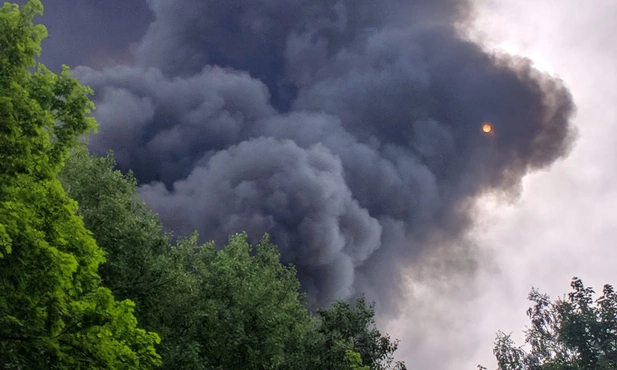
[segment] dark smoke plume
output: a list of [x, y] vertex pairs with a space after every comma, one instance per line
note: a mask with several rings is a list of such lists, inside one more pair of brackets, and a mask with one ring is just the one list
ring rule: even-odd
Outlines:
[[[131, 47], [129, 39], [122, 39], [124, 50], [110, 41], [102, 42], [110, 56], [126, 50], [132, 61], [101, 69], [94, 61], [75, 70], [75, 75], [95, 90], [100, 133], [92, 138], [91, 147], [100, 154], [113, 148], [123, 169], [132, 168], [141, 183], [140, 192], [169, 228], [185, 234], [197, 228], [202, 238], [224, 242], [229, 234], [246, 229], [255, 239], [268, 231], [279, 246], [284, 260], [294, 263], [314, 305], [372, 290], [386, 307], [397, 290], [400, 268], [410, 265], [421, 251], [431, 247], [431, 237], [438, 233], [441, 243], [454, 242], [464, 235], [472, 221], [468, 205], [486, 191], [515, 194], [525, 173], [548, 166], [568, 152], [573, 136], [570, 118], [574, 109], [571, 97], [561, 82], [535, 70], [527, 60], [491, 55], [459, 36], [454, 27], [472, 14], [469, 3], [459, 0], [262, 0], [148, 0], [154, 19], [139, 42]], [[495, 134], [485, 135], [480, 131], [484, 121], [492, 122]], [[114, 29], [114, 17], [103, 17], [99, 27]], [[49, 7], [68, 7], [69, 1], [54, 2]]]

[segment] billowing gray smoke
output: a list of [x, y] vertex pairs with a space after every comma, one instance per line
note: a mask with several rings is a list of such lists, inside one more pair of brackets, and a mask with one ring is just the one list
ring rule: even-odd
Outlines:
[[[280, 248], [284, 261], [296, 264], [305, 290], [316, 305], [371, 289], [386, 305], [397, 286], [398, 273], [424, 248], [430, 248], [429, 236], [438, 232], [442, 241], [456, 241], [470, 226], [469, 202], [486, 191], [517, 192], [523, 174], [547, 166], [566, 154], [573, 137], [569, 120], [574, 108], [570, 96], [561, 83], [534, 70], [526, 60], [492, 56], [458, 36], [453, 25], [471, 15], [468, 3], [460, 0], [262, 0], [148, 0], [155, 18], [139, 43], [132, 48], [133, 61], [103, 69], [77, 67], [75, 75], [95, 89], [100, 128], [90, 145], [100, 154], [113, 148], [122, 168], [132, 168], [141, 183], [140, 192], [169, 228], [186, 235], [196, 228], [203, 238], [224, 242], [229, 234], [246, 229], [255, 240], [268, 231]], [[484, 121], [493, 122], [494, 134], [485, 136], [480, 129]]]

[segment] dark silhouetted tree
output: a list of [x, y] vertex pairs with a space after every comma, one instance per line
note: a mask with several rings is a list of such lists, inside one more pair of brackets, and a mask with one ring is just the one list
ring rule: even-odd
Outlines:
[[614, 289], [611, 285], [605, 285], [601, 296], [594, 301], [592, 288], [584, 286], [580, 279], [574, 278], [571, 284], [573, 291], [563, 298], [552, 301], [547, 295], [539, 293], [535, 288], [531, 292], [528, 299], [535, 303], [527, 312], [532, 324], [525, 332], [526, 336], [525, 346], [516, 346], [510, 336], [499, 332], [496, 341], [494, 351], [500, 370], [617, 370], [617, 301]]

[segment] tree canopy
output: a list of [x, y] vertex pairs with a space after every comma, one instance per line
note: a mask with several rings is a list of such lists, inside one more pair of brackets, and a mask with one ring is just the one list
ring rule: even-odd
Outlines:
[[601, 296], [595, 300], [593, 299], [594, 291], [591, 287], [585, 287], [581, 279], [574, 277], [571, 284], [572, 290], [566, 297], [553, 301], [546, 295], [533, 288], [528, 297], [534, 304], [527, 312], [532, 324], [525, 332], [525, 346], [516, 346], [510, 336], [499, 331], [495, 344], [494, 352], [500, 370], [617, 370], [617, 299], [614, 289], [611, 285], [605, 285]]
[[130, 173], [125, 175], [115, 169], [115, 162], [111, 154], [102, 158], [91, 155], [83, 146], [78, 146], [72, 152], [59, 176], [68, 194], [79, 202], [79, 213], [100, 246], [107, 252], [107, 261], [100, 270], [103, 281], [119, 297], [132, 299], [137, 303], [136, 316], [145, 328], [159, 333], [162, 339], [159, 351], [163, 359], [163, 369], [226, 369], [231, 368], [264, 369], [365, 369], [405, 368], [391, 360], [397, 344], [374, 328], [374, 308], [361, 299], [354, 304], [338, 302], [313, 314], [309, 312], [293, 267], [282, 265], [276, 248], [266, 237], [255, 246], [250, 245], [244, 233], [232, 236], [227, 245], [218, 248], [212, 243], [198, 244], [197, 234], [173, 241], [171, 236], [164, 233], [156, 214], [149, 210], [137, 192], [136, 181]]
[[325, 347], [329, 348], [323, 359], [324, 368], [336, 368], [338, 359], [347, 356], [350, 360], [354, 355], [346, 351], [352, 350], [360, 356], [363, 363], [371, 369], [380, 370], [406, 370], [404, 363], [394, 361], [393, 355], [398, 347], [398, 341], [392, 341], [388, 335], [383, 336], [375, 326], [374, 317], [375, 313], [373, 305], [368, 305], [364, 299], [360, 298], [353, 304], [342, 301], [336, 302], [328, 308], [318, 311], [321, 324], [319, 330], [323, 335], [325, 340]]
[[93, 105], [88, 97], [90, 90], [69, 76], [70, 70], [66, 66], [60, 74], [54, 74], [34, 60], [40, 51], [40, 43], [47, 33], [44, 27], [33, 23], [33, 17], [43, 11], [39, 0], [32, 0], [22, 7], [7, 3], [0, 9], [0, 357], [3, 368], [58, 369], [90, 368], [95, 369], [153, 368], [161, 362], [153, 347], [159, 336], [138, 328], [133, 312], [134, 304], [130, 301], [116, 302], [110, 290], [101, 286], [97, 269], [104, 260], [103, 253], [76, 214], [77, 204], [67, 196], [57, 176], [71, 147], [75, 145], [79, 137], [95, 127], [95, 121], [89, 115]]
[[217, 250], [213, 243], [197, 244], [197, 234], [172, 242], [170, 236], [163, 233], [158, 217], [148, 209], [137, 193], [135, 180], [131, 174], [124, 175], [114, 169], [115, 163], [111, 154], [104, 158], [98, 158], [89, 154], [84, 147], [76, 147], [60, 176], [66, 189], [80, 204], [78, 212], [99, 243], [107, 251], [107, 263], [101, 266], [103, 281], [120, 297], [133, 299], [138, 304], [137, 315], [141, 323], [148, 329], [158, 332], [163, 340], [160, 348], [164, 368], [176, 369], [279, 368], [302, 349], [302, 342], [311, 319], [299, 291], [299, 284], [293, 268], [284, 266], [280, 263], [278, 251], [265, 237], [256, 247], [250, 245], [245, 234], [232, 235], [227, 246]]

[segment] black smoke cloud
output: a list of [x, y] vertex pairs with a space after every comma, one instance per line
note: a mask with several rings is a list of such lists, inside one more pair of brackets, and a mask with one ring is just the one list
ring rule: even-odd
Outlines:
[[[98, 68], [123, 63], [132, 62], [134, 58], [132, 52], [154, 18], [154, 14], [150, 10], [146, 1], [90, 0], [86, 1], [78, 0], [41, 0], [45, 8], [44, 15], [40, 21], [47, 27], [50, 36], [42, 42], [43, 51], [41, 61], [45, 63], [48, 68], [57, 71], [61, 70], [61, 65], [66, 64], [74, 66], [83, 64]], [[27, 0], [10, 1], [21, 5], [25, 4]]]
[[[568, 152], [574, 135], [570, 122], [574, 109], [570, 95], [560, 82], [535, 70], [527, 60], [488, 54], [475, 44], [463, 40], [454, 28], [473, 13], [467, 1], [273, 0], [256, 1], [149, 0], [154, 19], [133, 51], [134, 62], [101, 69], [85, 66], [75, 68], [75, 75], [95, 90], [100, 133], [92, 138], [91, 147], [99, 153], [113, 148], [123, 169], [132, 168], [141, 184], [140, 192], [169, 228], [185, 234], [197, 229], [203, 238], [223, 243], [229, 234], [246, 229], [254, 239], [268, 231], [279, 246], [284, 260], [295, 264], [313, 305], [370, 291], [384, 306], [393, 308], [402, 268], [412, 265], [421, 252], [431, 247], [431, 236], [439, 234], [440, 243], [456, 243], [473, 223], [469, 205], [480, 195], [490, 191], [515, 195], [526, 172], [547, 167]], [[484, 120], [494, 123], [494, 136], [483, 135], [480, 129]]]

